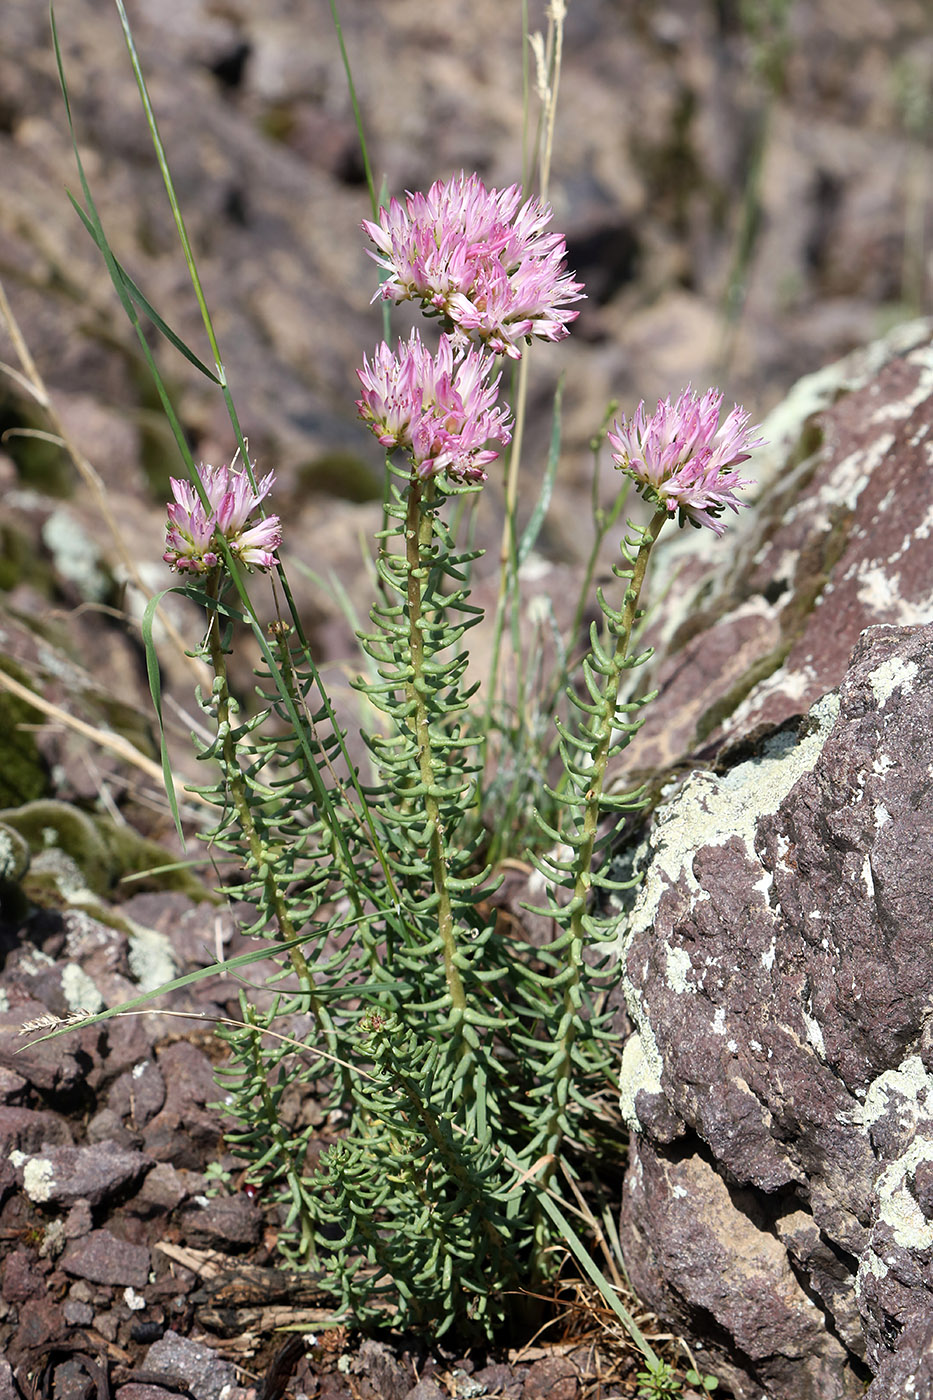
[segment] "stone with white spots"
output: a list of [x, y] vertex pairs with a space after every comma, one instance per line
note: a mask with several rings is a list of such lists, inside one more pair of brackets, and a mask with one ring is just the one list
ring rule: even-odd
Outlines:
[[110, 1141], [87, 1146], [47, 1146], [22, 1162], [24, 1192], [35, 1204], [69, 1206], [81, 1199], [97, 1207], [122, 1193], [135, 1190], [153, 1164], [152, 1160], [141, 1153], [120, 1148]]
[[[923, 1338], [933, 1305], [933, 939], [933, 625], [880, 625], [861, 634], [837, 691], [817, 700], [801, 724], [787, 722], [732, 769], [691, 773], [656, 813], [648, 840], [647, 874], [620, 941], [627, 1007], [634, 1029], [621, 1060], [622, 1107], [633, 1136], [621, 1231], [632, 1280], [641, 1297], [703, 1343], [740, 1400], [843, 1400], [865, 1392], [875, 1400], [901, 1395], [885, 1376], [924, 1375], [922, 1357], [907, 1352]], [[928, 1376], [913, 1394], [931, 1400]]]

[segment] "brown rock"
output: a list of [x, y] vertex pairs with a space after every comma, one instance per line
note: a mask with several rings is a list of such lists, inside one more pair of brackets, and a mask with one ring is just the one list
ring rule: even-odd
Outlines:
[[103, 1370], [98, 1368], [90, 1359], [74, 1356], [61, 1361], [52, 1368], [51, 1383], [56, 1400], [89, 1400], [96, 1390], [95, 1382], [99, 1381], [103, 1375]]
[[366, 1339], [361, 1344], [352, 1366], [362, 1400], [401, 1400], [410, 1394], [412, 1374], [410, 1369], [402, 1366], [384, 1343]]
[[203, 1203], [196, 1201], [186, 1208], [181, 1217], [181, 1227], [187, 1244], [237, 1253], [256, 1245], [262, 1237], [263, 1215], [257, 1206], [243, 1195], [203, 1199]]
[[0, 1104], [9, 1105], [19, 1105], [28, 1090], [28, 1081], [11, 1070], [0, 1066]]
[[46, 1143], [59, 1146], [72, 1143], [71, 1132], [66, 1120], [53, 1112], [16, 1107], [0, 1106], [0, 1149], [6, 1157], [13, 1149], [29, 1154], [37, 1152]]
[[169, 1161], [178, 1168], [196, 1168], [200, 1166], [205, 1147], [218, 1145], [223, 1126], [221, 1113], [207, 1105], [216, 1101], [220, 1093], [215, 1082], [210, 1062], [202, 1052], [188, 1042], [179, 1042], [166, 1047], [159, 1053], [158, 1065], [167, 1089], [165, 1105], [148, 1124], [144, 1133], [145, 1151], [159, 1161]]
[[150, 1267], [150, 1254], [148, 1249], [119, 1239], [105, 1229], [94, 1230], [86, 1237], [67, 1246], [61, 1260], [61, 1267], [70, 1275], [110, 1286], [130, 1286], [139, 1289], [147, 1285]]
[[71, 1205], [82, 1198], [92, 1206], [98, 1206], [120, 1193], [135, 1187], [153, 1163], [142, 1154], [125, 1150], [105, 1141], [89, 1147], [50, 1147], [23, 1164], [26, 1192], [34, 1202], [56, 1205]]
[[77, 1239], [89, 1233], [93, 1226], [93, 1222], [90, 1204], [87, 1200], [79, 1199], [70, 1209], [64, 1223], [64, 1234], [66, 1239]]
[[477, 1384], [486, 1386], [488, 1393], [502, 1396], [503, 1400], [520, 1400], [525, 1367], [515, 1368], [505, 1363], [495, 1363], [475, 1371], [473, 1379]]
[[928, 1400], [933, 1394], [933, 1322], [928, 1318], [912, 1324], [901, 1339], [897, 1351], [886, 1358], [865, 1395], [865, 1400]]
[[579, 1377], [576, 1368], [568, 1358], [555, 1356], [540, 1359], [530, 1366], [521, 1391], [522, 1400], [575, 1400], [579, 1393]]
[[319, 1379], [320, 1400], [352, 1400], [352, 1392], [346, 1379], [339, 1372], [327, 1372]]
[[169, 1212], [179, 1205], [188, 1193], [187, 1188], [175, 1168], [168, 1163], [157, 1163], [147, 1175], [138, 1193], [128, 1204], [128, 1210], [144, 1218], [152, 1215]]
[[19, 1325], [8, 1347], [7, 1358], [15, 1368], [24, 1356], [38, 1355], [65, 1332], [66, 1326], [61, 1307], [44, 1292], [26, 1300], [19, 1308]]
[[[107, 1048], [106, 1067], [108, 1074], [115, 1079], [125, 1073], [132, 1073], [136, 1066], [152, 1059], [152, 1044], [164, 1033], [166, 1018], [160, 1018], [156, 1011], [151, 1015], [116, 1018], [104, 1023], [107, 1036]], [[136, 995], [138, 988], [127, 979], [120, 978], [115, 975], [112, 996], [112, 1004]]]
[[20, 1400], [19, 1393], [15, 1385], [11, 1367], [8, 1360], [0, 1358], [0, 1400]]
[[238, 1400], [242, 1393], [236, 1382], [236, 1369], [208, 1347], [170, 1330], [150, 1347], [146, 1353], [145, 1366], [147, 1370], [185, 1375], [187, 1385], [197, 1400]]
[[18, 1030], [23, 1021], [45, 1013], [45, 1003], [31, 1002], [13, 1012], [0, 1013], [0, 1064], [26, 1079], [28, 1083], [41, 1091], [55, 1093], [79, 1093], [92, 1063], [91, 1053], [81, 1047], [85, 1042], [89, 1047], [96, 1036], [93, 1030], [78, 1033], [67, 1043], [62, 1039], [18, 1046], [2, 1030]]
[[933, 1160], [926, 1158], [918, 1163], [914, 1169], [913, 1176], [913, 1182], [914, 1194], [925, 1216], [929, 1219], [933, 1219]]
[[165, 1082], [155, 1060], [145, 1059], [134, 1065], [132, 1070], [119, 1076], [110, 1088], [107, 1103], [109, 1108], [120, 1117], [128, 1119], [131, 1130], [136, 1131], [143, 1128], [163, 1107], [166, 1095]]
[[94, 1319], [94, 1310], [88, 1303], [75, 1299], [67, 1299], [63, 1306], [63, 1314], [66, 1322], [75, 1327], [85, 1327], [91, 1325]]
[[[432, 1377], [425, 1377], [418, 1381], [416, 1385], [405, 1393], [403, 1400], [446, 1400], [447, 1393]], [[344, 1392], [334, 1392], [339, 1395]]]
[[137, 1153], [143, 1144], [142, 1134], [130, 1130], [111, 1108], [103, 1108], [89, 1119], [85, 1133], [90, 1144], [110, 1144], [122, 1150]]
[[0, 1207], [4, 1204], [9, 1196], [18, 1190], [17, 1174], [12, 1162], [9, 1157], [0, 1157]]
[[157, 1385], [132, 1382], [118, 1388], [115, 1393], [115, 1400], [167, 1400], [177, 1393]]
[[[823, 1315], [798, 1282], [782, 1245], [772, 1234], [752, 1195], [731, 1191], [712, 1167], [698, 1155], [681, 1158], [678, 1153], [656, 1152], [639, 1139], [637, 1164], [633, 1163], [626, 1180], [625, 1215], [635, 1226], [626, 1239], [626, 1263], [638, 1280], [662, 1281], [661, 1290], [641, 1295], [666, 1315], [687, 1319], [702, 1311], [729, 1335], [756, 1383], [770, 1395], [784, 1394], [788, 1369], [794, 1369], [795, 1400], [818, 1400], [844, 1392], [840, 1388], [846, 1361], [845, 1349], [825, 1332]], [[744, 1394], [747, 1388], [724, 1367], [716, 1374]], [[651, 1219], [650, 1235], [634, 1224]]]
[[0, 1294], [7, 1303], [20, 1303], [44, 1291], [46, 1287], [45, 1271], [38, 1267], [34, 1255], [22, 1248], [16, 1248], [5, 1258], [0, 1274]]
[[119, 1312], [112, 1308], [102, 1308], [95, 1313], [95, 1329], [107, 1342], [115, 1342], [121, 1318]]

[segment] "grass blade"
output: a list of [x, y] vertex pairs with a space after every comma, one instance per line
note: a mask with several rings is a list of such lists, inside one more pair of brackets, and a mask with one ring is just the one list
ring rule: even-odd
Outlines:
[[[167, 324], [154, 308], [118, 260], [114, 256], [114, 264], [129, 295], [154, 325], [185, 358], [206, 377], [219, 386], [221, 381]], [[71, 204], [101, 252], [104, 251], [103, 242], [94, 223], [73, 196], [67, 191]]]
[[580, 1239], [547, 1190], [538, 1190], [538, 1202], [549, 1216], [585, 1274], [596, 1286], [607, 1304], [619, 1319], [632, 1340], [645, 1357], [650, 1367], [658, 1367], [659, 1358], [631, 1315], [618, 1298], [616, 1291], [596, 1265]]
[[183, 849], [187, 849], [181, 821], [162, 715], [161, 690], [161, 680], [157, 654], [152, 635], [155, 613], [161, 600], [167, 593], [184, 591], [177, 587], [163, 590], [148, 601], [143, 616], [141, 628], [145, 651], [147, 675], [158, 725], [163, 778], [176, 830]]
[[562, 375], [555, 390], [550, 443], [545, 471], [537, 501], [519, 543], [517, 551], [517, 562], [518, 568], [525, 561], [534, 546], [544, 522], [550, 503], [559, 462], [561, 441], [561, 406], [564, 383], [564, 376]]

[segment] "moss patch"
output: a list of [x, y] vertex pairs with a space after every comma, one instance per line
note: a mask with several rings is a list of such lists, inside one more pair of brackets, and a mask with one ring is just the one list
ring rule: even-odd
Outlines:
[[[144, 838], [127, 826], [120, 826], [107, 817], [88, 813], [63, 802], [47, 799], [0, 811], [0, 822], [20, 835], [35, 858], [46, 856], [52, 850], [59, 852], [80, 872], [81, 882], [93, 895], [102, 896], [111, 894], [125, 877], [171, 864], [174, 857], [159, 844]], [[212, 895], [189, 869], [175, 869], [136, 880], [128, 888], [131, 893], [160, 890], [179, 891], [196, 900], [210, 899]]]
[[[30, 727], [42, 722], [42, 714], [27, 702], [0, 689], [0, 803], [3, 807], [16, 806], [42, 797], [49, 791], [49, 775], [47, 766], [39, 751], [34, 734]], [[0, 668], [23, 684], [28, 684], [28, 679], [19, 667], [4, 658], [0, 664]]]
[[381, 498], [382, 491], [381, 484], [372, 470], [363, 460], [352, 452], [334, 449], [304, 464], [299, 468], [297, 476], [300, 491], [307, 493], [315, 492], [358, 503], [364, 503]]

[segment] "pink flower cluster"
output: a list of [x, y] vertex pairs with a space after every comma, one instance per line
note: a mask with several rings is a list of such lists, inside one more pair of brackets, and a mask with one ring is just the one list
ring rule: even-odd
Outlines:
[[670, 399], [659, 403], [655, 414], [648, 420], [642, 401], [630, 422], [623, 417], [608, 435], [616, 465], [631, 477], [645, 497], [672, 513], [680, 512], [680, 522], [708, 527], [720, 536], [725, 528], [718, 518], [726, 506], [737, 512], [742, 502], [735, 498], [735, 490], [753, 483], [735, 471], [765, 439], [753, 436], [759, 429], [749, 427], [749, 414], [736, 405], [720, 426], [719, 418], [724, 396], [713, 388], [700, 397], [688, 387], [673, 405]]
[[268, 494], [274, 483], [274, 472], [261, 479], [254, 491], [246, 472], [224, 466], [217, 468], [202, 463], [197, 472], [210, 508], [206, 509], [196, 488], [188, 481], [170, 478], [174, 501], [167, 506], [166, 548], [162, 559], [177, 571], [199, 574], [209, 573], [220, 565], [223, 557], [217, 541], [218, 534], [225, 539], [231, 552], [246, 566], [267, 569], [276, 565], [275, 552], [281, 542], [282, 535], [279, 517], [272, 515], [247, 526], [248, 517]]
[[503, 445], [511, 441], [507, 409], [496, 406], [500, 376], [490, 379], [494, 364], [493, 356], [475, 347], [457, 356], [450, 337], [442, 336], [436, 357], [425, 348], [416, 330], [406, 343], [400, 340], [395, 354], [384, 341], [357, 373], [363, 387], [362, 398], [357, 401], [360, 416], [387, 450], [406, 448], [417, 476], [426, 478], [444, 473], [459, 483], [485, 480], [486, 466], [498, 456], [497, 452], [484, 446], [491, 439]]
[[565, 307], [583, 297], [582, 287], [565, 269], [566, 246], [562, 235], [543, 231], [551, 218], [550, 207], [531, 197], [523, 203], [520, 186], [487, 190], [477, 174], [435, 183], [427, 193], [407, 193], [404, 204], [395, 199], [379, 211], [378, 222], [365, 221], [362, 226], [379, 250], [369, 254], [389, 275], [376, 295], [392, 301], [417, 300], [429, 314], [443, 315], [457, 345], [480, 341], [496, 352], [518, 360], [521, 354], [520, 343], [535, 337], [555, 342], [568, 334], [568, 325], [579, 313]]

